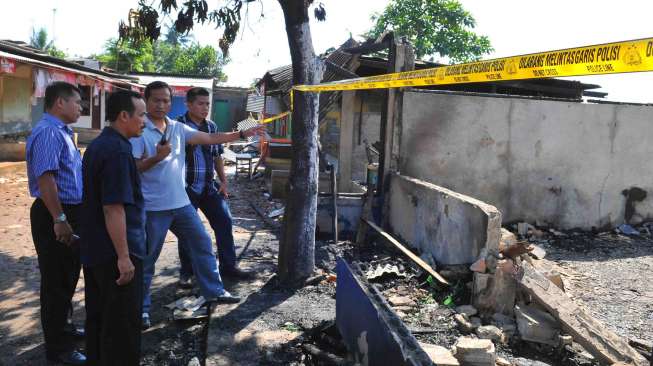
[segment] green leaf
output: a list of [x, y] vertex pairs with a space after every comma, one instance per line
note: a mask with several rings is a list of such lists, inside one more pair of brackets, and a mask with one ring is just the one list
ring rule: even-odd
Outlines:
[[453, 305], [454, 307], [454, 303], [452, 295], [450, 295], [446, 297], [443, 302], [443, 305], [452, 307]]

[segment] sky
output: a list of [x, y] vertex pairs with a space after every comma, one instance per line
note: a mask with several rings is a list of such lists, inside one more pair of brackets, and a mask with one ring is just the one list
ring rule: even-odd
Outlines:
[[[486, 59], [648, 37], [653, 37], [653, 29], [647, 28], [653, 9], [653, 2], [645, 0], [622, 0], [617, 3], [580, 0], [554, 0], [540, 1], [518, 0], [461, 0], [462, 5], [476, 18], [476, 33], [488, 36], [495, 50]], [[69, 54], [83, 56], [102, 52], [104, 41], [117, 35], [118, 21], [126, 19], [129, 8], [136, 7], [138, 0], [23, 0], [7, 2], [0, 13], [0, 39], [28, 40], [32, 27], [45, 27], [55, 38], [55, 44]], [[264, 0], [250, 4], [247, 21], [230, 53], [231, 62], [224, 68], [229, 80], [224, 85], [235, 86], [249, 86], [255, 78], [261, 77], [267, 70], [290, 63], [290, 59], [282, 13], [276, 0]], [[370, 14], [382, 11], [388, 0], [322, 0], [327, 11], [327, 20], [323, 22], [310, 21], [315, 51], [319, 53], [341, 44], [351, 35], [358, 37], [371, 27]], [[653, 72], [571, 78], [587, 83], [600, 84], [609, 95], [607, 99], [630, 102], [653, 102], [653, 94], [649, 87], [653, 81]], [[211, 26], [199, 26], [192, 33], [199, 43], [216, 45], [220, 34]]]

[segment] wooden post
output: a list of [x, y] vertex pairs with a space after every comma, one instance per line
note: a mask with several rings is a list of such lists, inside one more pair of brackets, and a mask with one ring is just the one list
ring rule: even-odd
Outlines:
[[332, 222], [334, 242], [336, 245], [338, 242], [338, 215], [337, 202], [338, 198], [337, 179], [337, 174], [335, 164], [330, 165], [331, 188], [332, 200], [332, 211], [333, 209]]
[[[398, 89], [395, 88], [387, 90], [387, 97], [381, 121], [381, 134], [382, 150], [380, 153], [377, 190], [383, 198], [382, 217], [382, 227], [386, 227], [389, 207], [389, 195], [390, 173], [398, 171], [399, 167], [400, 140], [401, 134], [401, 119], [403, 100], [403, 91], [409, 88], [404, 88]], [[392, 46], [390, 47], [389, 72], [398, 72], [414, 70], [414, 54], [411, 44], [403, 43], [398, 44], [393, 40]]]
[[338, 190], [342, 192], [350, 192], [352, 183], [351, 178], [351, 161], [353, 153], [354, 133], [354, 115], [356, 95], [356, 91], [343, 91], [341, 98], [340, 136], [339, 140], [338, 173], [339, 177]]

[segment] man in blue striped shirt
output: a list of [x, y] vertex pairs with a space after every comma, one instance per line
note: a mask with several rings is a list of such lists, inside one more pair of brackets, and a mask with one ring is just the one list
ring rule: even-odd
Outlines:
[[[219, 270], [222, 277], [230, 277], [234, 279], [243, 279], [250, 278], [251, 274], [238, 268], [236, 262], [236, 257], [232, 227], [232, 218], [227, 200], [228, 196], [227, 183], [222, 157], [223, 149], [222, 144], [216, 145], [186, 145], [186, 191], [193, 206], [200, 209], [205, 215], [215, 234], [218, 257]], [[187, 113], [176, 119], [193, 129], [208, 133], [217, 133], [216, 123], [207, 119], [211, 104], [209, 91], [199, 87], [189, 89], [186, 96]], [[180, 240], [178, 244], [180, 264], [180, 285], [187, 288], [191, 287], [193, 274], [191, 262], [186, 251], [188, 244]], [[219, 182], [214, 179], [214, 174], [217, 170]]]
[[81, 112], [81, 101], [79, 88], [64, 82], [55, 82], [47, 87], [45, 94], [45, 115], [32, 131], [27, 141], [26, 152], [28, 179], [30, 193], [35, 199], [30, 211], [31, 229], [37, 255], [41, 277], [40, 295], [41, 319], [45, 342], [46, 358], [51, 361], [74, 365], [83, 365], [86, 360], [85, 356], [75, 350], [73, 338], [65, 329], [73, 295], [79, 278], [80, 268], [80, 255], [75, 233], [78, 223], [80, 206], [82, 199], [82, 163], [80, 154], [73, 141], [73, 131], [68, 125], [76, 122]]

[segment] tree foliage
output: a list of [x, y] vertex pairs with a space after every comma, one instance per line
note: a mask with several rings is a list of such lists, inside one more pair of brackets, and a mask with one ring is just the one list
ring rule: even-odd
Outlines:
[[95, 57], [106, 66], [118, 72], [124, 73], [133, 72], [155, 72], [155, 67], [152, 42], [145, 40], [141, 41], [129, 40], [121, 40], [112, 38], [105, 42], [105, 49], [103, 54]]
[[220, 53], [211, 46], [202, 46], [191, 37], [179, 33], [170, 28], [164, 39], [153, 41], [146, 39], [139, 40], [129, 39], [120, 40], [114, 38], [107, 41], [105, 45], [105, 52], [96, 57], [107, 66], [119, 72], [153, 72], [190, 75], [198, 75], [215, 78], [221, 81], [226, 81], [226, 77], [222, 70], [227, 61]]
[[404, 36], [414, 45], [416, 57], [433, 56], [447, 57], [454, 62], [464, 62], [479, 59], [482, 55], [487, 54], [493, 50], [488, 37], [476, 35], [472, 30], [477, 26], [471, 14], [462, 7], [458, 0], [392, 0], [382, 13], [373, 15], [372, 20], [376, 23], [367, 35], [376, 38], [387, 30], [393, 30], [397, 36]]
[[29, 42], [30, 46], [44, 51], [50, 55], [56, 57], [60, 58], [64, 58], [67, 56], [65, 52], [57, 48], [54, 44], [54, 40], [49, 40], [47, 31], [45, 28], [41, 28], [37, 29], [33, 28], [32, 31]]
[[223, 57], [221, 53], [209, 45], [203, 46], [196, 42], [193, 42], [191, 37], [181, 34], [174, 29], [170, 28], [164, 40], [157, 40], [154, 44], [154, 57], [155, 71], [160, 72], [209, 76], [217, 79], [220, 81], [226, 81], [226, 75], [222, 72], [222, 68], [229, 61]]

